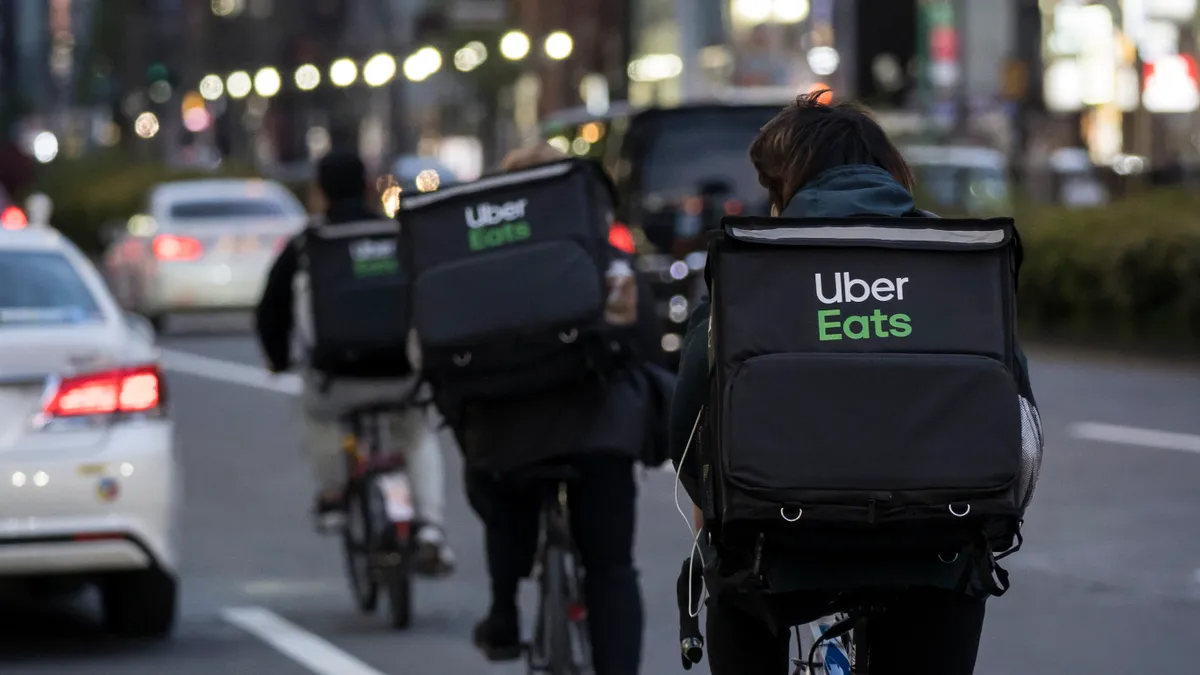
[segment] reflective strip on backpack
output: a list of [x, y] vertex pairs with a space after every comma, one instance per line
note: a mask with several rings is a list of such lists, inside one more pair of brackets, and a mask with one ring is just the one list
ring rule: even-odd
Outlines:
[[1006, 236], [1005, 230], [948, 230], [928, 228], [861, 226], [844, 227], [787, 227], [758, 229], [730, 228], [733, 238], [751, 241], [811, 240], [844, 240], [890, 242], [917, 242], [977, 245], [1002, 243]]
[[473, 193], [525, 182], [532, 180], [548, 178], [566, 174], [574, 165], [568, 162], [557, 163], [485, 178], [466, 184], [454, 186], [426, 194], [401, 199], [401, 209], [417, 208], [459, 195]]
[[314, 234], [323, 239], [338, 239], [361, 236], [395, 235], [399, 233], [399, 225], [396, 221], [379, 219], [375, 220], [330, 224], [322, 224], [310, 229]]

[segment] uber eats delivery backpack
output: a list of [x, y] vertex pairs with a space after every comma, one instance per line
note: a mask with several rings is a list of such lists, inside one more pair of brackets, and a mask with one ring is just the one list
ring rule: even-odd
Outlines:
[[309, 363], [317, 371], [329, 377], [383, 378], [402, 377], [413, 373], [405, 351], [409, 327], [409, 278], [404, 272], [399, 255], [399, 226], [395, 221], [382, 220], [329, 224], [315, 219], [298, 239], [301, 269], [307, 272], [314, 334]]
[[422, 350], [422, 374], [441, 396], [449, 392], [459, 402], [488, 400], [541, 392], [584, 379], [603, 369], [612, 348], [604, 337], [605, 274], [610, 260], [608, 237], [614, 191], [600, 166], [588, 160], [568, 160], [486, 177], [477, 181], [403, 199], [399, 216], [412, 279], [411, 297], [413, 322]]
[[776, 552], [830, 559], [955, 561], [964, 555], [972, 562], [960, 583], [965, 588], [972, 573], [995, 596], [1007, 590], [1007, 576], [995, 561], [1019, 548], [1022, 517], [1031, 497], [1042, 457], [1040, 419], [1023, 382], [1014, 333], [1019, 245], [1012, 219], [964, 220], [929, 217], [745, 218], [725, 218], [722, 235], [709, 246], [711, 317], [709, 324], [710, 397], [700, 423], [702, 508], [719, 549], [742, 551], [748, 561]]

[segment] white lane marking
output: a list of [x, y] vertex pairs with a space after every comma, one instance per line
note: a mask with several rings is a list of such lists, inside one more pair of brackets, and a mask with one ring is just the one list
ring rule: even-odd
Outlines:
[[1069, 434], [1076, 438], [1111, 443], [1132, 445], [1200, 454], [1200, 435], [1173, 432], [1093, 422], [1073, 424]]
[[339, 579], [320, 579], [298, 580], [272, 579], [261, 579], [246, 582], [241, 585], [241, 591], [243, 595], [250, 597], [318, 596], [342, 591], [346, 583]]
[[163, 349], [161, 353], [164, 368], [174, 371], [220, 381], [284, 394], [297, 395], [301, 392], [301, 378], [295, 374], [274, 375], [262, 368], [173, 350]]
[[306, 631], [264, 608], [258, 607], [241, 607], [237, 608], [224, 608], [221, 613], [226, 621], [248, 632], [310, 671], [319, 675], [385, 675], [380, 671], [373, 668], [313, 634]]

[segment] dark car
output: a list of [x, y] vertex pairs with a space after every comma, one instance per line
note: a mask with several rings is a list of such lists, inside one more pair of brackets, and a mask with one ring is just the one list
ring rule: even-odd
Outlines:
[[674, 368], [691, 306], [703, 291], [702, 271], [705, 263], [705, 232], [718, 226], [722, 215], [767, 214], [769, 201], [748, 158], [748, 149], [761, 127], [778, 112], [784, 103], [747, 103], [707, 102], [668, 108], [637, 108], [625, 105], [613, 106], [605, 115], [594, 115], [582, 110], [566, 111], [548, 120], [543, 126], [543, 137], [550, 143], [573, 154], [601, 160], [617, 185], [619, 202], [613, 241], [619, 245], [632, 245], [636, 250], [638, 271], [650, 278], [663, 324], [662, 348], [668, 363]]

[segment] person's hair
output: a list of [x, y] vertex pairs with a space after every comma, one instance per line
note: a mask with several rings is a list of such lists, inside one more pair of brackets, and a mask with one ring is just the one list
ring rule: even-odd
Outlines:
[[366, 171], [363, 162], [356, 153], [348, 151], [331, 151], [320, 160], [317, 167], [317, 184], [329, 202], [365, 197], [367, 188]]
[[822, 172], [835, 167], [849, 165], [872, 165], [888, 171], [902, 186], [911, 191], [914, 183], [912, 171], [881, 127], [864, 108], [853, 103], [830, 105], [820, 102], [829, 90], [823, 90], [800, 96], [761, 128], [759, 135], [750, 147], [750, 158], [758, 173], [759, 182], [769, 193], [772, 204], [782, 211], [797, 192]]
[[514, 149], [507, 154], [500, 163], [500, 170], [505, 171], [511, 171], [530, 168], [534, 166], [556, 162], [568, 158], [565, 154], [545, 142], [533, 145]]

